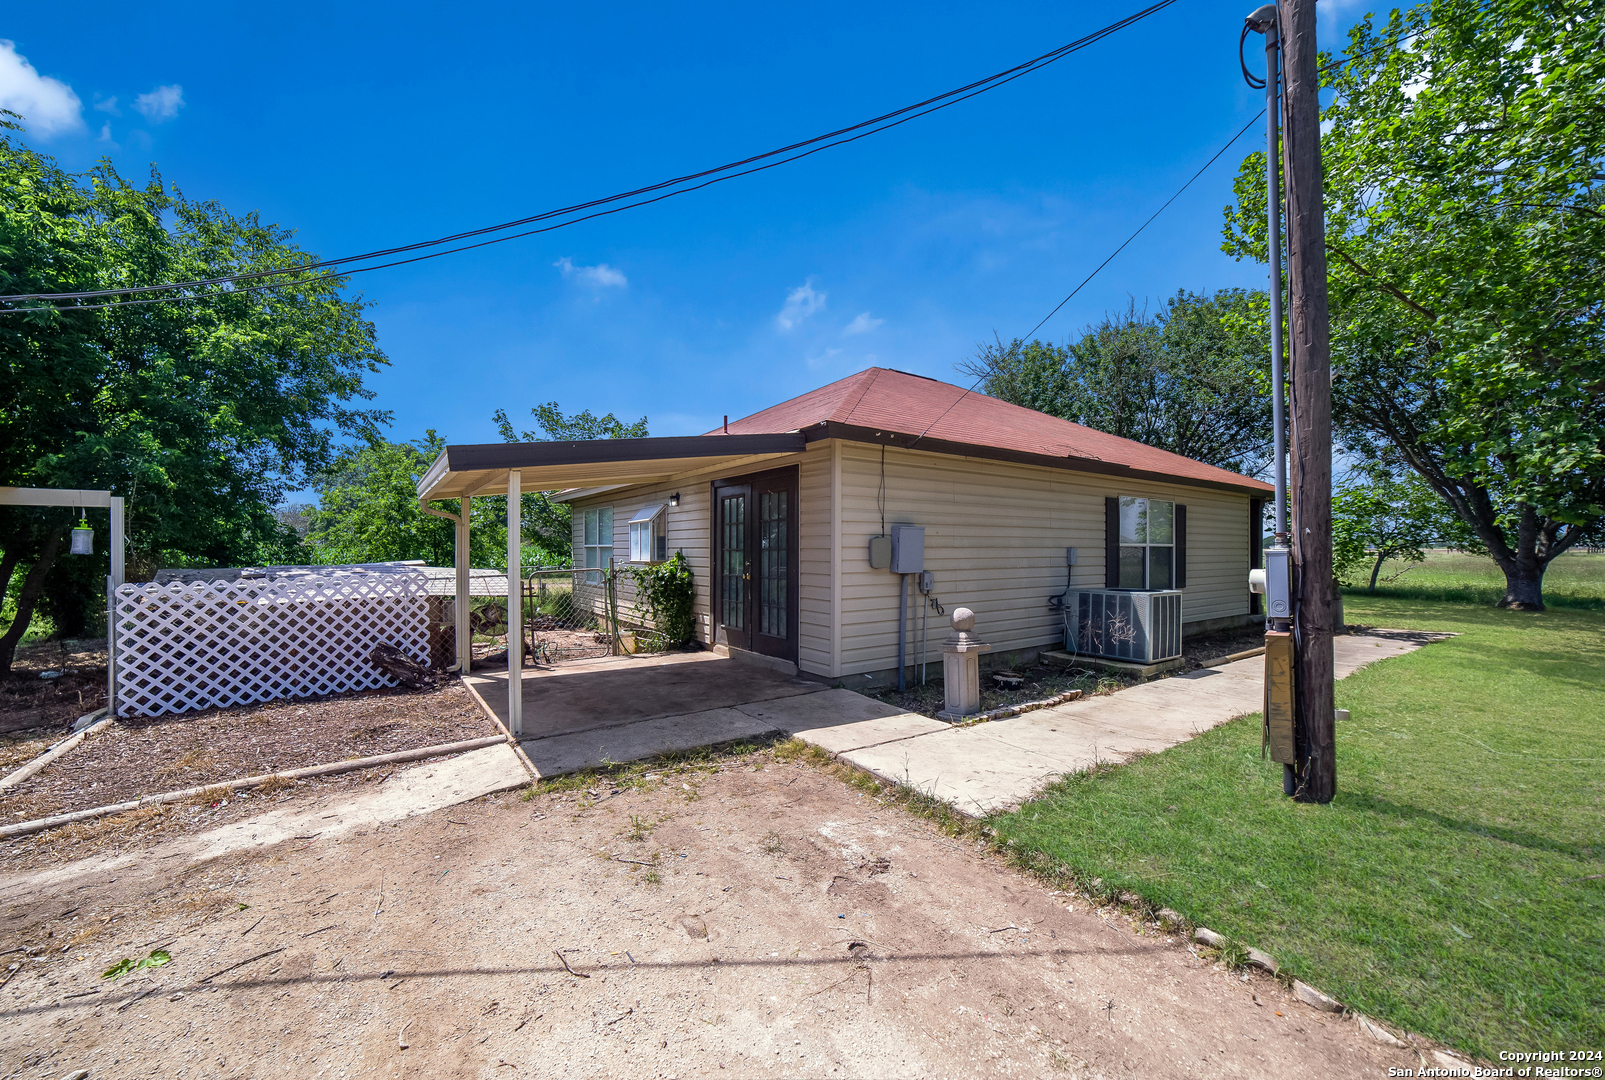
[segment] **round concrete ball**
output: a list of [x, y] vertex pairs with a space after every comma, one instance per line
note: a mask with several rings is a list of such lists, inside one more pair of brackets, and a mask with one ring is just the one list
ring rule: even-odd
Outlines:
[[973, 611], [966, 607], [958, 607], [952, 612], [951, 619], [952, 626], [956, 631], [967, 632], [973, 630], [975, 622], [975, 616]]

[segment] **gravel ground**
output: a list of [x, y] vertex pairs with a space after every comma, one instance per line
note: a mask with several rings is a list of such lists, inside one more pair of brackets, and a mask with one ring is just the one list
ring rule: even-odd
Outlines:
[[244, 777], [500, 734], [456, 679], [429, 690], [384, 689], [318, 699], [301, 699], [149, 719], [127, 719], [90, 738], [30, 779], [0, 795], [0, 821], [20, 821], [135, 799], [142, 796]]
[[[830, 769], [786, 758], [788, 745], [720, 759], [633, 769], [626, 778], [566, 779], [526, 799], [506, 794], [327, 841], [307, 839], [190, 866], [160, 850], [111, 876], [88, 867], [48, 885], [0, 872], [0, 946], [17, 966], [0, 993], [0, 1075], [44, 1079], [87, 1068], [90, 1077], [192, 1076], [655, 1077], [1382, 1076], [1425, 1060], [1362, 1034], [1352, 1021], [1302, 1007], [1272, 978], [1235, 975], [1151, 923], [1043, 886], [973, 839], [957, 838], [895, 806], [872, 783], [844, 784]], [[110, 981], [101, 972], [159, 949], [172, 961]]]

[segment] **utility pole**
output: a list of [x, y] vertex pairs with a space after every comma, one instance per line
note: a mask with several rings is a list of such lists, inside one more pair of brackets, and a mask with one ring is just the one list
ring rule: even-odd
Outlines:
[[[1267, 239], [1270, 270], [1272, 374], [1276, 472], [1275, 537], [1253, 584], [1267, 599], [1265, 743], [1273, 759], [1284, 764], [1284, 792], [1304, 801], [1330, 802], [1335, 793], [1335, 747], [1332, 638], [1337, 607], [1332, 574], [1330, 370], [1315, 31], [1315, 0], [1285, 0], [1259, 8], [1246, 19], [1247, 30], [1265, 34], [1267, 125]], [[1285, 450], [1280, 202], [1286, 194], [1288, 279], [1293, 376], [1293, 527], [1288, 529]], [[1285, 189], [1277, 166], [1285, 162]], [[1278, 83], [1285, 86], [1279, 103]]]
[[1280, 0], [1283, 51], [1289, 304], [1289, 334], [1293, 348], [1293, 453], [1295, 472], [1291, 542], [1296, 575], [1297, 696], [1301, 733], [1301, 774], [1296, 797], [1303, 801], [1331, 802], [1336, 788], [1333, 635], [1337, 608], [1332, 563], [1331, 512], [1331, 385], [1316, 37], [1316, 0]]

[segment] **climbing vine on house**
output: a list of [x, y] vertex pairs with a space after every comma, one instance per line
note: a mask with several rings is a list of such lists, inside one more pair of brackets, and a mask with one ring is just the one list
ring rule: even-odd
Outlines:
[[664, 648], [683, 648], [695, 641], [695, 589], [691, 567], [681, 551], [663, 563], [630, 566], [623, 568], [635, 582], [638, 594], [636, 604], [637, 615], [653, 626]]

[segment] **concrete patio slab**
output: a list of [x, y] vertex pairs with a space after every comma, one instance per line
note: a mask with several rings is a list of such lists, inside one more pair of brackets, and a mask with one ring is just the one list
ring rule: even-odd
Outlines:
[[[822, 689], [822, 684], [708, 651], [644, 656], [611, 657], [525, 670], [522, 675], [524, 729], [520, 738], [528, 740], [677, 715], [734, 707], [740, 704], [814, 693]], [[504, 671], [474, 673], [463, 680], [503, 722], [507, 722], [507, 675]]]
[[773, 728], [801, 738], [834, 754], [950, 729], [950, 725], [918, 714], [902, 712], [877, 700], [843, 689], [831, 689], [813, 694], [739, 705], [738, 710], [771, 724]]
[[606, 726], [541, 738], [522, 740], [520, 746], [542, 779], [585, 769], [637, 761], [670, 752], [685, 751], [738, 739], [763, 737], [777, 730], [774, 724], [733, 708], [722, 708]]

